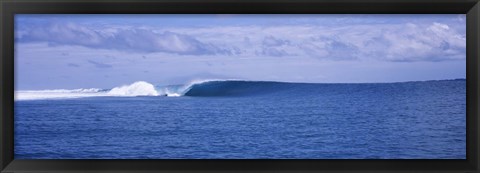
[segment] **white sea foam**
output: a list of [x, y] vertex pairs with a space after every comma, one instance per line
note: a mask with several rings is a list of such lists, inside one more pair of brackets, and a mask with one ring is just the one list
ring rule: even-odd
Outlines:
[[108, 93], [109, 95], [116, 96], [158, 96], [159, 94], [155, 88], [155, 86], [147, 82], [143, 81], [139, 81], [132, 84], [113, 88]]
[[35, 100], [54, 99], [69, 99], [73, 98], [92, 97], [104, 96], [107, 95], [103, 92], [100, 92], [100, 89], [97, 89], [94, 88], [90, 89], [80, 89], [68, 90], [64, 89], [52, 90], [34, 90], [16, 91], [15, 94], [15, 100]]
[[70, 99], [74, 98], [97, 97], [117, 96], [121, 97], [144, 96], [158, 96], [159, 94], [153, 85], [147, 82], [139, 81], [132, 84], [116, 87], [110, 90], [102, 90], [97, 88], [85, 89], [75, 89], [69, 90], [65, 89], [43, 90], [31, 90], [15, 91], [15, 100], [19, 101], [22, 100], [34, 100], [57, 99]]
[[160, 91], [160, 95], [166, 96], [169, 97], [178, 97], [183, 95], [179, 94], [178, 88], [174, 86], [166, 86], [168, 87], [163, 87]]
[[88, 89], [76, 89], [70, 90], [64, 89], [46, 90], [24, 90], [20, 92], [29, 93], [34, 93], [38, 92], [47, 93], [95, 93], [100, 91], [102, 89], [95, 88], [92, 88]]

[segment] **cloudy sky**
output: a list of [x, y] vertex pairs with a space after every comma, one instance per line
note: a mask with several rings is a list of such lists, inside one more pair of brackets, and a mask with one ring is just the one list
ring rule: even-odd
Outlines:
[[139, 81], [146, 81], [157, 85], [178, 84], [197, 79], [238, 79], [295, 82], [328, 83], [392, 82], [465, 78], [466, 60], [466, 30], [465, 15], [298, 15], [226, 15], [15, 15], [15, 37], [16, 89], [32, 89], [110, 88]]

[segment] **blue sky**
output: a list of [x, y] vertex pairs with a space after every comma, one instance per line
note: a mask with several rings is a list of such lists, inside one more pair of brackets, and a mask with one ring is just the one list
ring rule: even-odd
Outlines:
[[32, 89], [110, 88], [139, 81], [147, 81], [156, 85], [178, 84], [200, 79], [238, 79], [295, 82], [332, 83], [392, 82], [465, 78], [466, 48], [465, 14], [435, 15], [233, 15], [222, 15], [15, 15], [15, 41], [16, 89]]

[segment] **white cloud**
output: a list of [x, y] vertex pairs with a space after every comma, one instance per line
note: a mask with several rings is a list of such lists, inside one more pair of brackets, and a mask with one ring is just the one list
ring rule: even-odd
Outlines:
[[204, 43], [188, 35], [168, 31], [160, 33], [157, 33], [150, 30], [133, 28], [127, 29], [97, 28], [78, 25], [70, 23], [65, 24], [54, 24], [37, 27], [33, 27], [20, 31], [16, 39], [22, 42], [46, 42], [54, 46], [57, 45], [78, 45], [92, 48], [120, 50], [138, 52], [165, 52], [184, 55], [225, 54], [230, 52], [220, 49], [211, 44]]
[[445, 23], [435, 22], [425, 23], [378, 24], [369, 25], [355, 24], [348, 26], [294, 25], [264, 26], [216, 26], [196, 28], [190, 27], [167, 28], [142, 26], [137, 28], [133, 26], [110, 26], [106, 27], [92, 26], [80, 26], [72, 24], [55, 24], [19, 30], [16, 38], [22, 42], [47, 42], [53, 45], [78, 45], [93, 48], [152, 53], [159, 52], [183, 55], [243, 56], [293, 57], [297, 56], [308, 57], [325, 60], [369, 60], [410, 62], [415, 61], [440, 61], [465, 59], [466, 45], [465, 31], [460, 31]]

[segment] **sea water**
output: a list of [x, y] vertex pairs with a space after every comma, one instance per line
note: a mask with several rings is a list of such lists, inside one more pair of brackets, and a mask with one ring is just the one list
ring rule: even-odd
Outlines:
[[321, 84], [216, 80], [195, 82], [185, 85], [157, 86], [145, 82], [109, 89], [51, 90], [35, 91], [16, 91], [14, 123], [15, 159], [466, 159], [466, 80], [450, 80], [415, 82], [351, 84]]

